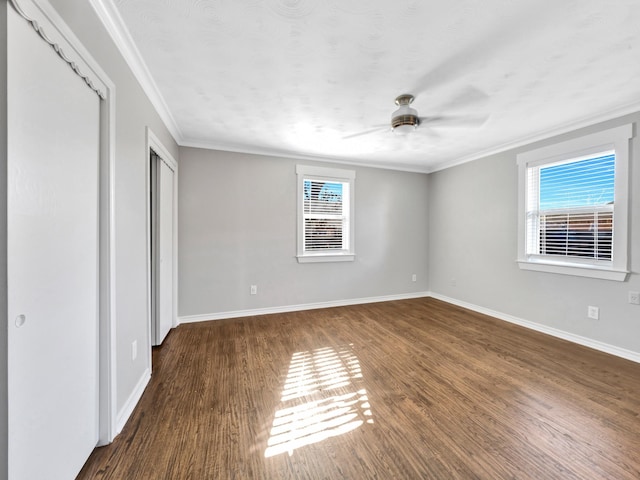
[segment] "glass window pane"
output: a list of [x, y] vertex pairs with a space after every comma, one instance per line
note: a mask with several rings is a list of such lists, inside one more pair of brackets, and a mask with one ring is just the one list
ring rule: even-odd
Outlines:
[[539, 194], [540, 210], [548, 210], [564, 208], [573, 208], [611, 204], [614, 202], [615, 156], [614, 154], [573, 162], [540, 168], [540, 187]]

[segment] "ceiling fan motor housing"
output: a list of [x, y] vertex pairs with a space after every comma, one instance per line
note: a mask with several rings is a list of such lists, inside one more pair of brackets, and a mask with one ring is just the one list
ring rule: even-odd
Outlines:
[[410, 107], [414, 97], [408, 94], [403, 94], [396, 98], [395, 102], [399, 107], [392, 115], [391, 124], [393, 131], [403, 133], [416, 129], [419, 124], [419, 118], [416, 110]]

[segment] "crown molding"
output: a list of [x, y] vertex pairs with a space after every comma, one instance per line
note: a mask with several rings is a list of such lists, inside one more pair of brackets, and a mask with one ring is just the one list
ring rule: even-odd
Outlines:
[[617, 119], [640, 112], [640, 102], [633, 103], [614, 108], [603, 113], [586, 117], [579, 120], [570, 122], [511, 141], [473, 154], [437, 164], [428, 170], [428, 174], [463, 164], [515, 149], [531, 145], [537, 142], [547, 140], [565, 134], [575, 132], [580, 129], [590, 127], [600, 123]]
[[310, 161], [340, 164], [366, 168], [370, 168], [399, 171], [414, 173], [430, 173], [429, 168], [415, 165], [387, 162], [368, 162], [365, 160], [359, 160], [294, 152], [282, 150], [270, 149], [247, 145], [228, 144], [216, 143], [200, 140], [190, 139], [186, 139], [178, 145], [182, 147], [186, 147], [252, 155], [259, 155], [280, 158], [285, 158], [303, 161]]
[[180, 145], [182, 143], [183, 135], [140, 53], [123, 20], [119, 12], [111, 0], [88, 0], [130, 68], [175, 141]]

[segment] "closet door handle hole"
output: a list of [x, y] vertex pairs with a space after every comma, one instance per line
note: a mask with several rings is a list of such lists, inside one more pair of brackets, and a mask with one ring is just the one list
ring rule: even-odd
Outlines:
[[26, 322], [26, 316], [23, 314], [21, 314], [16, 317], [15, 322], [16, 327], [19, 328], [23, 326]]

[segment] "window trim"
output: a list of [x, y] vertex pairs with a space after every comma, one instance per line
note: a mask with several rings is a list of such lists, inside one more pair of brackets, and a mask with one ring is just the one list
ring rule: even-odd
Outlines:
[[[302, 165], [296, 165], [297, 183], [297, 257], [298, 263], [336, 262], [355, 261], [355, 218], [354, 214], [355, 194], [355, 182], [356, 172], [352, 170]], [[348, 216], [349, 244], [347, 250], [335, 250], [316, 252], [304, 252], [304, 178], [312, 176], [317, 179], [331, 181], [337, 181], [349, 184], [349, 209]]]
[[[521, 269], [619, 281], [624, 281], [628, 274], [628, 243], [629, 187], [629, 141], [633, 136], [633, 123], [624, 125], [521, 153], [517, 155], [518, 171], [518, 250], [517, 263]], [[608, 150], [615, 150], [614, 217], [612, 255], [611, 265], [603, 266], [563, 257], [553, 260], [546, 256], [527, 254], [527, 227], [526, 216], [527, 194], [527, 170], [531, 167], [536, 167], [595, 154]]]

